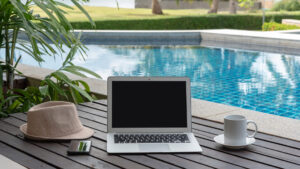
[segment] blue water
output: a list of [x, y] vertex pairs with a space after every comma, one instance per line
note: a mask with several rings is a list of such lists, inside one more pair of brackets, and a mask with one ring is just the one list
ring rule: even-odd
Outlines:
[[[300, 56], [293, 56], [280, 54], [249, 51], [217, 48], [180, 46], [178, 47], [107, 47], [95, 45], [86, 45], [89, 49], [88, 53], [88, 58], [85, 62], [78, 55], [74, 61], [75, 64], [86, 67], [98, 73], [105, 79], [110, 75], [127, 76], [188, 76], [191, 80], [192, 97], [205, 100], [262, 112], [296, 119], [300, 119]], [[42, 63], [42, 67], [57, 69], [63, 61], [58, 57], [55, 62], [52, 57], [46, 57], [46, 63]], [[38, 65], [29, 56], [23, 55], [22, 63], [33, 65]]]

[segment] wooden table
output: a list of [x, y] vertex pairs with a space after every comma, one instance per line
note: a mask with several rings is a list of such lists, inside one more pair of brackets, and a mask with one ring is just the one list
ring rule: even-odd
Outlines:
[[24, 140], [18, 136], [20, 133], [19, 126], [26, 123], [26, 114], [22, 113], [12, 114], [11, 117], [0, 120], [0, 153], [18, 163], [29, 168], [70, 168], [74, 169], [89, 168], [123, 168], [136, 169], [157, 168], [161, 169], [170, 168], [193, 168], [197, 169], [204, 168], [227, 168], [231, 169], [238, 168], [300, 168], [300, 142], [261, 133], [257, 133], [257, 139], [254, 145], [249, 146], [246, 150], [229, 150], [217, 145], [213, 140], [214, 136], [223, 132], [223, 124], [195, 117], [193, 117], [192, 122], [193, 131], [203, 149], [203, 154], [153, 154], [131, 155], [110, 155], [106, 153], [106, 149], [107, 113], [106, 114], [107, 106], [105, 100], [98, 101], [81, 104], [77, 106], [79, 115], [81, 120], [84, 125], [95, 130], [95, 135], [91, 138], [93, 146], [90, 155], [68, 156], [66, 152], [69, 144], [68, 142], [39, 142]]

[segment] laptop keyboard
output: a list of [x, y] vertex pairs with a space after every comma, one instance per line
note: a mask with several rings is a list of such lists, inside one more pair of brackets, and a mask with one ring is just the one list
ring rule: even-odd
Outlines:
[[114, 142], [117, 143], [190, 143], [190, 141], [187, 135], [188, 134], [115, 134], [114, 137]]

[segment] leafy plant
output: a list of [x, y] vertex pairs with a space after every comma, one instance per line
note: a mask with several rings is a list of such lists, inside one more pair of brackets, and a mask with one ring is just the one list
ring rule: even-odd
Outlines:
[[267, 24], [267, 22], [262, 26], [262, 30], [265, 31], [269, 31], [284, 30], [289, 30], [296, 29], [300, 29], [300, 27], [295, 25], [290, 25], [282, 24], [274, 22], [268, 22]]
[[289, 11], [299, 11], [300, 9], [300, 1], [298, 0], [283, 0], [281, 1], [276, 3], [272, 9], [270, 10], [275, 11], [282, 11], [280, 10]]
[[8, 114], [16, 112], [24, 112], [29, 110], [33, 106], [41, 103], [47, 101], [51, 101], [64, 100], [73, 102], [77, 104], [87, 101], [91, 101], [95, 99], [95, 96], [91, 95], [89, 85], [85, 82], [81, 80], [71, 80], [65, 72], [67, 72], [78, 75], [81, 77], [88, 77], [84, 73], [90, 74], [97, 78], [101, 78], [99, 75], [85, 68], [78, 66], [73, 65], [72, 62], [68, 62], [59, 69], [44, 78], [41, 82], [39, 86], [37, 87], [30, 86], [25, 89], [13, 89], [12, 94], [9, 94], [6, 100], [13, 100], [13, 103], [8, 106], [5, 110], [6, 110], [5, 114]]
[[239, 6], [244, 8], [248, 10], [249, 10], [254, 6], [255, 0], [238, 0], [239, 4]]
[[[33, 88], [28, 88], [23, 91], [14, 88], [13, 84], [15, 72], [21, 73], [16, 70], [17, 65], [20, 60], [21, 56], [15, 56], [15, 50], [18, 49], [32, 56], [39, 63], [45, 61], [42, 57], [43, 54], [54, 57], [60, 56], [64, 58], [65, 50], [61, 47], [65, 46], [70, 49], [62, 68], [55, 73], [48, 76], [47, 77], [57, 79], [56, 85], [60, 85], [60, 87], [71, 86], [72, 90], [72, 93], [78, 96], [78, 93], [86, 98], [91, 99], [91, 97], [79, 87], [79, 83], [87, 89], [85, 82], [73, 81], [64, 77], [58, 76], [58, 72], [65, 71], [79, 75], [80, 71], [87, 72], [88, 71], [71, 64], [71, 62], [76, 52], [82, 53], [81, 54], [84, 59], [86, 47], [80, 42], [80, 33], [78, 36], [73, 33], [73, 28], [69, 21], [65, 17], [66, 13], [64, 9], [72, 9], [74, 8], [58, 0], [29, 0], [25, 1], [17, 0], [0, 0], [0, 47], [5, 49], [4, 61], [1, 61], [0, 66], [1, 81], [0, 82], [1, 87], [0, 90], [0, 112], [10, 112], [17, 109], [21, 104], [30, 106], [30, 104], [23, 104], [26, 102], [37, 103], [41, 102], [39, 93], [43, 95], [46, 87], [42, 90], [37, 90]], [[70, 0], [89, 20], [92, 26], [95, 27], [95, 25], [91, 18], [83, 7], [78, 3], [81, 1], [89, 1], [87, 0]], [[38, 9], [45, 13], [45, 17], [34, 14], [33, 5]], [[48, 84], [48, 90], [51, 91], [54, 86], [46, 77], [43, 85]], [[7, 82], [5, 87], [7, 92], [3, 94], [3, 73], [5, 73]], [[19, 39], [18, 36], [22, 32], [26, 37], [26, 39]], [[74, 102], [81, 101], [78, 97]], [[32, 98], [31, 99], [31, 94], [37, 96]], [[29, 107], [23, 106], [24, 110]], [[26, 99], [22, 101], [21, 96]], [[53, 99], [53, 95], [48, 99]], [[66, 66], [68, 62], [70, 66]]]

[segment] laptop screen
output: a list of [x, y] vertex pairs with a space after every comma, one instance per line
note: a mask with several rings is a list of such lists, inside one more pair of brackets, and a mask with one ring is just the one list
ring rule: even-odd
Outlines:
[[176, 128], [187, 127], [187, 114], [186, 81], [112, 81], [112, 127], [115, 128]]

